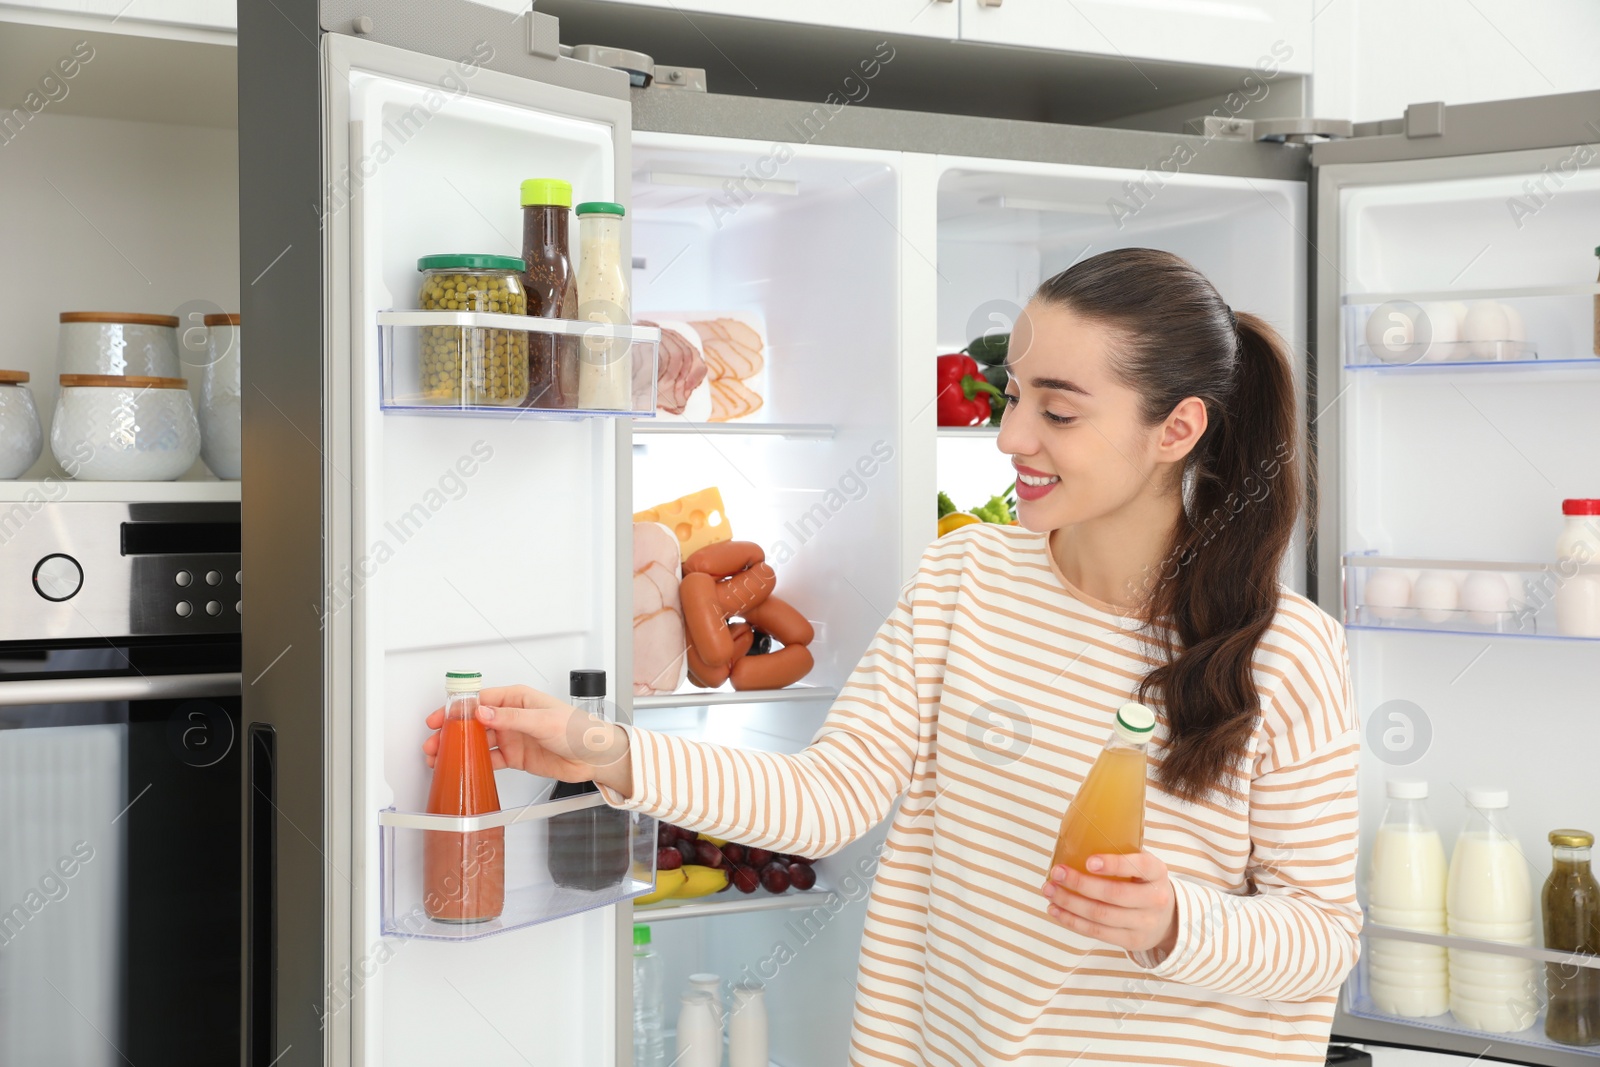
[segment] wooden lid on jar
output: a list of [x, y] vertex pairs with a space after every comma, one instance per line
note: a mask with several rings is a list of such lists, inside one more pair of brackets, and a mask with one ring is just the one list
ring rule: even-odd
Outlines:
[[25, 371], [5, 370], [0, 370], [0, 384], [24, 384], [30, 381], [30, 373]]
[[240, 326], [240, 313], [220, 313], [218, 314], [208, 314], [203, 317], [203, 324], [208, 327], [225, 325]]
[[175, 316], [143, 313], [83, 311], [84, 312], [61, 312], [58, 321], [63, 324], [74, 323], [98, 323], [161, 326], [175, 328], [179, 325], [179, 319]]
[[99, 387], [165, 389], [186, 389], [189, 383], [183, 378], [122, 375], [74, 374], [66, 374], [58, 376], [61, 387]]

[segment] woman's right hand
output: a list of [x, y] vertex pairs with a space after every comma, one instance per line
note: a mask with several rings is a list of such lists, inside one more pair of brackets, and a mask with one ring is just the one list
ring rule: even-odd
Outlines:
[[[479, 694], [478, 720], [487, 728], [493, 767], [514, 767], [531, 774], [571, 782], [592, 780], [631, 796], [632, 779], [626, 732], [605, 720], [585, 714], [561, 700], [525, 685], [484, 689]], [[433, 732], [422, 747], [430, 769], [436, 761], [445, 712], [441, 707], [427, 717], [426, 723]]]

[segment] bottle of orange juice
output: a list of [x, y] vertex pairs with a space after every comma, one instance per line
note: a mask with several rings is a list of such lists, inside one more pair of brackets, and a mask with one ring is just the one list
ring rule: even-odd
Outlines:
[[1085, 863], [1092, 854], [1130, 854], [1142, 849], [1143, 839], [1147, 746], [1155, 724], [1155, 714], [1143, 704], [1128, 701], [1117, 712], [1113, 733], [1068, 807], [1060, 829], [1050, 868], [1065, 865], [1086, 873]]

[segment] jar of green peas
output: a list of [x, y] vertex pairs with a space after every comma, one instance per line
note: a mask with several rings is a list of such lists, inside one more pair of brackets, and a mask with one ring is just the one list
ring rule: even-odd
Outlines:
[[[421, 328], [420, 370], [422, 402], [471, 406], [515, 406], [525, 399], [528, 389], [528, 336], [526, 332], [475, 326], [431, 326]], [[444, 254], [419, 258], [417, 267], [424, 275], [419, 295], [419, 308], [428, 311], [481, 312], [526, 315], [526, 295], [520, 275], [526, 270], [520, 258], [496, 255]]]

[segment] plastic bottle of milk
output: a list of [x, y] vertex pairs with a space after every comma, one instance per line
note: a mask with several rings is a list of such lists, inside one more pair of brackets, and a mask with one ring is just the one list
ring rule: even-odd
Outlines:
[[1600, 637], [1600, 574], [1575, 571], [1575, 565], [1600, 564], [1600, 499], [1575, 498], [1563, 500], [1564, 527], [1556, 548], [1560, 583], [1554, 594], [1555, 610], [1558, 630], [1563, 636]]
[[[1475, 788], [1467, 790], [1468, 819], [1457, 841], [1450, 863], [1447, 897], [1448, 925], [1450, 935], [1522, 945], [1532, 945], [1534, 928], [1529, 866], [1509, 828], [1507, 819], [1508, 795], [1504, 789]], [[1513, 956], [1451, 948], [1449, 952], [1449, 1007], [1460, 1027], [1494, 1033], [1513, 1033], [1530, 1027], [1538, 1017], [1538, 1000], [1534, 961]]]
[[[1389, 801], [1372, 849], [1368, 888], [1369, 918], [1372, 923], [1439, 935], [1446, 934], [1446, 861], [1441, 839], [1426, 814], [1427, 782], [1393, 779], [1386, 784]], [[1368, 990], [1375, 1007], [1382, 1013], [1409, 1018], [1423, 1018], [1445, 1014], [1449, 1005], [1448, 968], [1445, 948], [1375, 937], [1368, 944]]]

